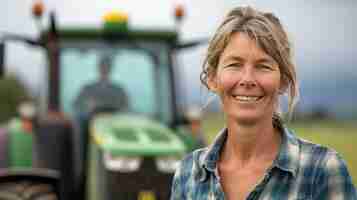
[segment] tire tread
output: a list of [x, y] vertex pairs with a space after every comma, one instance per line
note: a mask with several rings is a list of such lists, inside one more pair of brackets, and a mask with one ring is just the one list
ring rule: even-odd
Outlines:
[[58, 198], [56, 194], [53, 186], [49, 184], [40, 183], [28, 181], [21, 181], [19, 182], [10, 182], [0, 183], [0, 200], [58, 200]]

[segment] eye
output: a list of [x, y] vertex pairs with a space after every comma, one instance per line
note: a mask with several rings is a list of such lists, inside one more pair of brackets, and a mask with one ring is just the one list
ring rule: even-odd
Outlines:
[[240, 63], [230, 63], [232, 64], [228, 64], [224, 67], [227, 68], [238, 68], [242, 67], [242, 64]]
[[273, 66], [266, 64], [259, 64], [258, 63], [257, 68], [260, 69], [268, 71], [273, 71], [274, 70]]

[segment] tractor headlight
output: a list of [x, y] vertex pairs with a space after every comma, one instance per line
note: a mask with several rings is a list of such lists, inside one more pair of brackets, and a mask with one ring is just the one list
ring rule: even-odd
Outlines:
[[137, 171], [140, 167], [140, 166], [142, 159], [139, 157], [135, 157], [117, 156], [113, 156], [109, 153], [104, 153], [104, 164], [106, 168], [107, 169], [113, 171], [117, 171], [125, 173], [128, 173]]
[[160, 158], [156, 158], [156, 165], [159, 171], [167, 173], [174, 173], [177, 168], [179, 167], [180, 161], [182, 159], [175, 157], [158, 157]]

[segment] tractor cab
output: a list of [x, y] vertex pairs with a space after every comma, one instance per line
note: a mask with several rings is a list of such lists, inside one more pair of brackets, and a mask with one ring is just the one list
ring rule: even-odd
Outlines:
[[[136, 114], [155, 119], [165, 124], [172, 124], [177, 114], [174, 112], [175, 108], [174, 83], [171, 62], [172, 47], [169, 42], [175, 39], [174, 33], [152, 33], [152, 38], [147, 38], [138, 36], [132, 37], [128, 40], [129, 34], [137, 34], [140, 32], [127, 33], [128, 35], [120, 35], [114, 39], [106, 39], [104, 34], [92, 35], [92, 38], [74, 39], [75, 33], [79, 31], [84, 31], [88, 33], [95, 33], [97, 30], [75, 30], [67, 29], [63, 35], [59, 32], [61, 39], [59, 43], [61, 51], [59, 58], [60, 68], [59, 95], [60, 105], [64, 112], [69, 115], [74, 116], [81, 113], [90, 113], [100, 109], [111, 108], [114, 110]], [[101, 73], [108, 73], [106, 78], [101, 78]], [[103, 69], [102, 65], [106, 65], [111, 70]], [[148, 31], [142, 34], [149, 34]]]

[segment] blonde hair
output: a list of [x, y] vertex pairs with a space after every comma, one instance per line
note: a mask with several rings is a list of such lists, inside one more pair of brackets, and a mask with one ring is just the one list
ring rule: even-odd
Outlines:
[[[283, 93], [288, 93], [288, 116], [291, 117], [295, 105], [298, 99], [299, 94], [295, 68], [295, 64], [293, 63], [291, 46], [286, 33], [278, 18], [271, 13], [267, 13], [259, 11], [248, 6], [249, 7], [237, 7], [231, 10], [217, 29], [209, 44], [206, 56], [202, 67], [202, 71], [200, 75], [201, 82], [209, 89], [207, 82], [209, 77], [217, 72], [218, 63], [221, 55], [230, 40], [232, 35], [237, 32], [241, 32], [247, 34], [252, 39], [257, 42], [257, 44], [265, 53], [269, 55], [278, 63], [282, 78], [281, 83], [284, 89]], [[281, 118], [280, 113], [277, 111], [273, 114], [274, 122], [280, 122]]]

